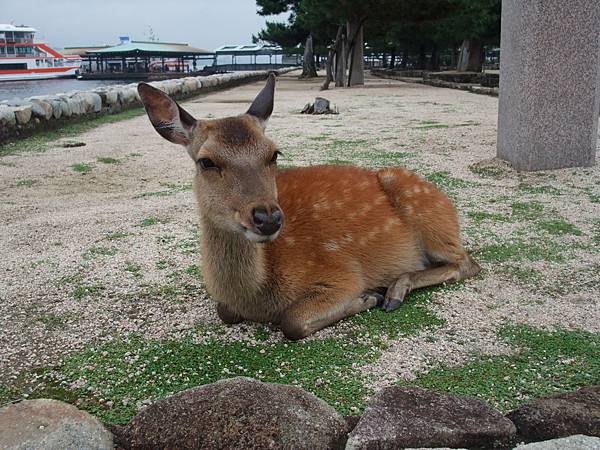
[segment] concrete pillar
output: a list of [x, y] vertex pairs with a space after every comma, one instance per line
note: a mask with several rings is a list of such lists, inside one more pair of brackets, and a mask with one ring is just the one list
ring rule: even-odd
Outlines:
[[540, 170], [595, 165], [600, 97], [600, 2], [596, 0], [502, 0], [502, 15], [499, 110], [497, 157], [508, 161], [518, 170]]

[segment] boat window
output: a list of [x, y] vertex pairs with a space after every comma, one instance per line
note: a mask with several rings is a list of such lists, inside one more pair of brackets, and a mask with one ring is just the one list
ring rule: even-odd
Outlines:
[[27, 64], [25, 63], [1, 63], [0, 61], [0, 71], [5, 70], [18, 70], [27, 69]]

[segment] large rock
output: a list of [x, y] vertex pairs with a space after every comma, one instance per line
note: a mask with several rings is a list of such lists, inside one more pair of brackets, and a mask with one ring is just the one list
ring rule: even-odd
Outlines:
[[105, 429], [99, 421], [86, 412], [82, 411], [71, 405], [56, 400], [40, 399], [38, 400], [28, 400], [15, 404], [10, 405], [0, 409], [0, 449], [23, 450], [28, 449], [61, 450], [65, 449], [96, 450], [113, 449], [113, 435]]
[[520, 437], [527, 440], [535, 441], [563, 437], [578, 434], [600, 437], [600, 385], [581, 389], [573, 393], [562, 394], [535, 400], [511, 412], [507, 416], [516, 426]]
[[32, 114], [32, 105], [24, 105], [20, 106], [13, 107], [14, 112], [17, 123], [22, 125], [26, 124], [30, 121]]
[[53, 117], [54, 119], [58, 119], [62, 116], [63, 110], [63, 103], [60, 99], [56, 98], [54, 98], [49, 100], [53, 110]]
[[346, 449], [351, 450], [375, 449], [379, 450], [394, 449], [409, 447], [466, 447], [485, 448], [511, 441], [515, 435], [515, 427], [509, 420], [479, 401], [465, 397], [454, 396], [413, 387], [392, 386], [384, 389], [371, 400], [355, 429], [350, 433]]
[[248, 378], [234, 378], [182, 392], [145, 408], [123, 429], [118, 441], [121, 446], [132, 449], [167, 448], [190, 449], [327, 449], [343, 448], [346, 434], [346, 424], [343, 417], [323, 401], [297, 387], [261, 382]]
[[53, 113], [52, 105], [45, 100], [38, 98], [30, 98], [29, 100], [32, 106], [32, 112], [35, 117], [42, 118], [46, 120], [51, 120]]
[[11, 107], [6, 106], [1, 104], [0, 109], [0, 125], [4, 125], [15, 126], [16, 124], [16, 119], [14, 109]]
[[600, 450], [600, 438], [581, 435], [575, 435], [569, 437], [544, 441], [517, 446], [514, 450]]

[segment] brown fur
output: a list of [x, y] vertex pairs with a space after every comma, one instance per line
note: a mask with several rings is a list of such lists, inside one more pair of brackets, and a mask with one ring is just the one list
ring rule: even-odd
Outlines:
[[[294, 339], [302, 338], [345, 317], [375, 306], [379, 298], [364, 292], [388, 288], [384, 305], [389, 310], [396, 308], [411, 289], [471, 276], [479, 272], [479, 267], [465, 252], [460, 241], [457, 214], [450, 200], [433, 185], [404, 169], [394, 168], [375, 171], [350, 166], [320, 166], [277, 171], [271, 160], [277, 146], [264, 135], [265, 118], [248, 114], [237, 117], [198, 122], [189, 128], [172, 117], [178, 131], [177, 142], [184, 138], [190, 156], [196, 161], [208, 157], [219, 166], [220, 171], [209, 171], [198, 168], [194, 183], [202, 225], [202, 269], [208, 290], [218, 303], [217, 311], [225, 323], [234, 323], [244, 320], [279, 323], [287, 337]], [[253, 242], [251, 211], [258, 206], [270, 211], [278, 206], [285, 215], [285, 223], [278, 236], [269, 242]], [[156, 106], [164, 110], [164, 97], [152, 90], [143, 89], [140, 93], [150, 114]], [[253, 105], [268, 98], [266, 87]], [[154, 113], [164, 120], [164, 114]], [[261, 110], [260, 103], [254, 110]]]

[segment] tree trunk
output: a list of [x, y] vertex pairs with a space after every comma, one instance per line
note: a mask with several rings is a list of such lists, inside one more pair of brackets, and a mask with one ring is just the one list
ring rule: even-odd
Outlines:
[[342, 29], [342, 34], [337, 46], [336, 47], [336, 54], [335, 61], [336, 65], [335, 78], [335, 87], [344, 87], [346, 82], [346, 70], [347, 66], [346, 61], [346, 55], [347, 39]]
[[383, 68], [387, 68], [388, 67], [387, 58], [387, 54], [384, 52], [382, 55], [382, 66]]
[[401, 65], [400, 65], [402, 69], [406, 69], [407, 67], [408, 60], [409, 56], [407, 51], [403, 51], [402, 56]]
[[395, 68], [395, 64], [396, 54], [395, 48], [393, 49], [392, 49], [390, 57], [390, 69], [394, 69]]
[[439, 71], [440, 69], [440, 54], [437, 45], [434, 45], [432, 49], [431, 62], [431, 69], [434, 71]]
[[457, 72], [481, 72], [483, 63], [483, 48], [482, 41], [477, 39], [465, 39], [461, 45], [457, 67]]
[[324, 83], [321, 88], [321, 90], [328, 90], [330, 82], [334, 80], [333, 71], [334, 59], [340, 43], [342, 39], [343, 31], [343, 27], [339, 25], [337, 33], [336, 38], [333, 44], [330, 48], [328, 53], [328, 57], [326, 63], [326, 79]]
[[364, 19], [355, 16], [347, 22], [347, 35], [351, 40], [350, 44], [351, 48], [348, 82], [348, 86], [359, 85], [364, 85], [364, 53], [363, 49], [364, 45], [363, 32], [363, 25]]
[[458, 68], [459, 53], [459, 49], [453, 44], [451, 51], [451, 66], [456, 68], [457, 66]]
[[312, 35], [309, 35], [306, 41], [303, 62], [303, 70], [300, 78], [310, 78], [317, 77], [317, 73], [314, 59], [313, 46], [313, 42]]
[[419, 51], [419, 65], [418, 69], [421, 70], [425, 70], [427, 62], [426, 57], [426, 50], [425, 45], [421, 45]]

